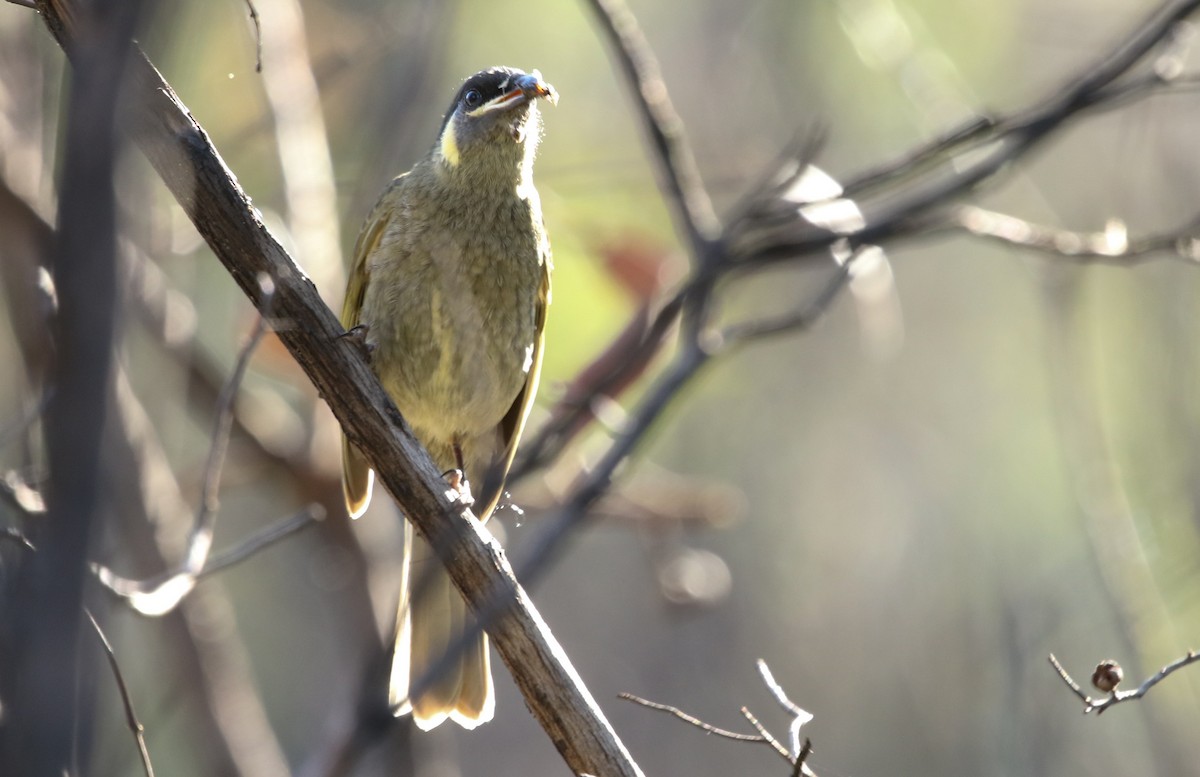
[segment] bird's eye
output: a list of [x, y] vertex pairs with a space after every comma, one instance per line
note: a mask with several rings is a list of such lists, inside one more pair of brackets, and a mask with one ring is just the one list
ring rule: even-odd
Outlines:
[[470, 108], [474, 108], [478, 106], [482, 103], [482, 95], [477, 89], [471, 89], [464, 95], [463, 100], [466, 107]]

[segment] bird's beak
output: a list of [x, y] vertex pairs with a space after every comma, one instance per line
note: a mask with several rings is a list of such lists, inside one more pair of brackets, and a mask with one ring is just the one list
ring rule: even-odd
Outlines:
[[543, 80], [539, 72], [535, 70], [531, 73], [522, 75], [515, 80], [509, 90], [471, 112], [475, 116], [496, 111], [503, 111], [512, 109], [527, 102], [543, 97], [556, 106], [558, 99], [558, 94], [552, 86]]
[[518, 94], [527, 100], [539, 98], [546, 98], [551, 104], [556, 105], [558, 100], [558, 94], [552, 86], [543, 80], [539, 71], [535, 70], [531, 73], [518, 77], [515, 88], [502, 97], [511, 98]]

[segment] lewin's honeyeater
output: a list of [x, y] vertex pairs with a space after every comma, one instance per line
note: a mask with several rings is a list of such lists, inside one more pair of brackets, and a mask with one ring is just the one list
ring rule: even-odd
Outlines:
[[[428, 155], [384, 190], [358, 237], [342, 315], [345, 328], [362, 327], [374, 371], [439, 467], [463, 471], [473, 492], [475, 515], [485, 521], [495, 509], [537, 387], [550, 289], [550, 249], [531, 172], [541, 129], [536, 98], [558, 99], [539, 74], [495, 67], [471, 76], [462, 84], [443, 121], [439, 139]], [[402, 588], [389, 697], [397, 715], [412, 712], [417, 726], [428, 731], [448, 718], [469, 729], [493, 718], [494, 701], [485, 634], [416, 698], [409, 698], [409, 682], [418, 683], [460, 638], [467, 623], [466, 605], [428, 543], [406, 522]], [[348, 511], [357, 518], [371, 498], [373, 474], [358, 450], [343, 440], [343, 484]]]

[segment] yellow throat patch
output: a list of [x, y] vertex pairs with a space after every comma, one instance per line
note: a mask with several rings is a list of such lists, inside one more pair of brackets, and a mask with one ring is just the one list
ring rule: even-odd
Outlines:
[[460, 153], [456, 139], [453, 118], [447, 124], [441, 138], [440, 148], [441, 156], [450, 166], [454, 167], [458, 165], [460, 160]]

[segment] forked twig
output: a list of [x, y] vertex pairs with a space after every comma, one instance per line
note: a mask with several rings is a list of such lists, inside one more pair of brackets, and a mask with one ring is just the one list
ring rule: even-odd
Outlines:
[[812, 715], [792, 702], [774, 678], [766, 662], [759, 658], [757, 665], [760, 675], [771, 694], [794, 719], [788, 730], [794, 744], [790, 752], [747, 707], [741, 706], [740, 712], [758, 733], [752, 735], [735, 732], [712, 725], [673, 706], [650, 701], [627, 692], [618, 693], [618, 697], [658, 711], [665, 712], [709, 734], [736, 741], [766, 744], [792, 767], [791, 777], [817, 777], [806, 763], [812, 749], [811, 741], [806, 738], [801, 744], [798, 731], [806, 723], [812, 720]]
[[1174, 672], [1187, 666], [1200, 661], [1200, 653], [1190, 649], [1184, 656], [1164, 666], [1155, 674], [1146, 679], [1137, 688], [1125, 691], [1118, 691], [1114, 688], [1107, 696], [1099, 699], [1092, 699], [1070, 675], [1061, 664], [1054, 654], [1050, 654], [1048, 660], [1060, 678], [1084, 705], [1083, 714], [1094, 712], [1098, 715], [1114, 705], [1143, 697], [1149, 690]]
[[235, 402], [253, 353], [269, 329], [269, 314], [274, 293], [274, 282], [264, 277], [260, 281], [266, 301], [254, 328], [240, 351], [233, 370], [219, 394], [217, 414], [212, 427], [210, 448], [203, 474], [203, 484], [195, 524], [183, 559], [175, 570], [144, 580], [135, 580], [121, 577], [105, 566], [93, 564], [93, 571], [104, 586], [128, 602], [140, 614], [159, 617], [173, 610], [194, 587], [200, 578], [238, 562], [279, 540], [323, 517], [325, 511], [317, 505], [310, 505], [291, 517], [269, 526], [226, 551], [219, 558], [209, 559], [218, 508], [219, 485], [233, 420]]
[[651, 701], [628, 692], [622, 692], [618, 694], [618, 698], [633, 702], [648, 708], [668, 713], [691, 725], [700, 729], [707, 733], [736, 741], [753, 742], [766, 742], [766, 738], [760, 734], [756, 735], [745, 734], [724, 729], [705, 722], [683, 711], [676, 707]]
[[747, 720], [759, 733], [762, 738], [786, 761], [791, 765], [793, 761], [787, 749], [757, 718], [747, 707], [744, 706], [739, 709], [741, 713]]
[[793, 759], [799, 760], [803, 747], [800, 738], [800, 729], [813, 718], [812, 714], [803, 709], [790, 700], [781, 686], [775, 679], [764, 659], [759, 658], [756, 662], [757, 668], [764, 683], [770, 692], [784, 710], [792, 716], [792, 721], [789, 725], [789, 737], [791, 745], [791, 755]]

